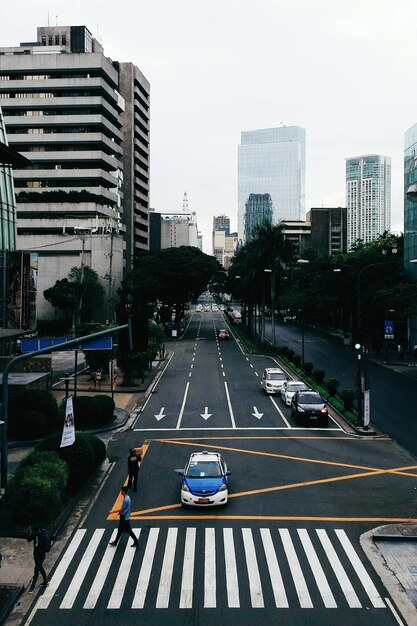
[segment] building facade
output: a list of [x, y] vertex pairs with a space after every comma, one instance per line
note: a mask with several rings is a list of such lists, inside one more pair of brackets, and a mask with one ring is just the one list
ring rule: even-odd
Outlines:
[[319, 258], [329, 258], [333, 256], [347, 252], [347, 211], [346, 207], [320, 207], [313, 208], [306, 214], [306, 222], [310, 222], [311, 230], [309, 245], [317, 254]]
[[198, 230], [195, 212], [182, 212], [177, 214], [171, 213], [161, 213], [161, 249], [184, 246], [188, 246], [199, 247], [198, 242]]
[[391, 158], [373, 154], [346, 159], [346, 191], [347, 225], [348, 230], [347, 241], [349, 250], [357, 239], [366, 243], [374, 240], [383, 232], [391, 229]]
[[246, 242], [252, 239], [255, 227], [264, 223], [271, 223], [273, 218], [272, 200], [270, 194], [255, 194], [251, 193], [245, 205], [244, 224], [244, 238]]
[[[31, 167], [14, 170], [17, 199], [17, 233], [19, 250], [37, 250], [39, 255], [37, 308], [40, 318], [52, 317], [56, 313], [43, 297], [43, 291], [67, 275], [71, 268], [83, 264], [92, 267], [96, 271], [106, 290], [108, 306], [99, 308], [96, 315], [99, 322], [114, 316], [114, 293], [130, 266], [134, 251], [148, 246], [149, 178], [149, 85], [137, 68], [128, 64], [119, 64], [106, 57], [102, 47], [85, 26], [57, 26], [37, 28], [37, 42], [23, 43], [17, 48], [0, 48], [0, 98], [10, 145], [32, 161]], [[126, 141], [126, 158], [123, 150]]]
[[230, 233], [230, 217], [227, 216], [223, 214], [222, 215], [216, 216], [213, 217], [213, 231], [225, 231], [228, 236]]
[[[417, 264], [415, 261], [417, 258], [417, 123], [405, 132], [404, 157], [404, 261], [404, 265], [406, 273], [415, 280], [417, 280]], [[409, 347], [412, 348], [417, 344], [417, 316], [411, 316], [409, 319]]]
[[306, 134], [305, 129], [297, 126], [284, 127], [277, 128], [262, 129], [251, 131], [245, 131], [241, 133], [241, 143], [238, 149], [238, 228], [239, 236], [244, 237], [244, 218], [246, 204], [251, 194], [269, 194], [272, 201], [273, 223], [277, 223], [282, 220], [299, 220], [305, 217], [305, 168]]

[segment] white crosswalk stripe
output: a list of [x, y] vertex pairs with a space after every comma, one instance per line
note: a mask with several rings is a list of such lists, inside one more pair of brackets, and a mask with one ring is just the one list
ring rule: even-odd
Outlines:
[[139, 540], [139, 548], [132, 548], [129, 538], [121, 540], [116, 548], [107, 544], [116, 536], [103, 528], [90, 531], [83, 529], [76, 531], [44, 594], [39, 600], [38, 608], [45, 609], [49, 606], [67, 610], [74, 607], [118, 609], [130, 607], [134, 609], [200, 608], [204, 609], [229, 608], [311, 608], [387, 608], [364, 564], [344, 530], [336, 529], [217, 527], [202, 527], [155, 527], [133, 528]]

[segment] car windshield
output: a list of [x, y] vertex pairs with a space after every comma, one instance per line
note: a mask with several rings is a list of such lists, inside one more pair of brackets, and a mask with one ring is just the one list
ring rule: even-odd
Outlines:
[[285, 379], [285, 374], [283, 373], [275, 372], [273, 373], [269, 373], [267, 377], [268, 377], [268, 380], [281, 380]]
[[194, 461], [196, 462], [191, 462], [187, 473], [187, 477], [194, 478], [213, 478], [218, 477], [222, 475], [221, 469], [219, 463], [216, 461]]
[[298, 400], [300, 403], [309, 404], [323, 404], [323, 399], [318, 395], [314, 393], [302, 393], [304, 394], [299, 394]]
[[293, 391], [304, 390], [306, 389], [306, 385], [304, 383], [300, 382], [299, 383], [295, 382], [296, 383], [288, 383], [287, 387], [288, 391]]

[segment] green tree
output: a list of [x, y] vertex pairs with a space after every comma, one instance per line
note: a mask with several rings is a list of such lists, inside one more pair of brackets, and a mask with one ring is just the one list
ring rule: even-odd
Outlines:
[[72, 267], [67, 277], [59, 280], [50, 288], [44, 291], [44, 297], [53, 307], [58, 308], [64, 311], [67, 319], [72, 318], [77, 321], [77, 312], [80, 312], [78, 322], [91, 322], [95, 310], [99, 310], [103, 300], [105, 291], [99, 280], [98, 274], [87, 265], [82, 268], [78, 267]]

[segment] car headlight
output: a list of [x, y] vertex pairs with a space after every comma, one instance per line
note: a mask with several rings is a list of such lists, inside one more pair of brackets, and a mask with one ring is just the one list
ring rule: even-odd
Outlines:
[[188, 487], [185, 483], [183, 483], [181, 488], [183, 492], [184, 491], [189, 492], [189, 488]]
[[327, 413], [327, 408], [325, 405], [321, 410], [321, 412], [326, 413]]
[[221, 491], [223, 491], [227, 489], [227, 485], [226, 484], [222, 484], [219, 489], [219, 493]]
[[301, 406], [297, 406], [297, 410], [300, 412], [305, 412], [305, 411]]

